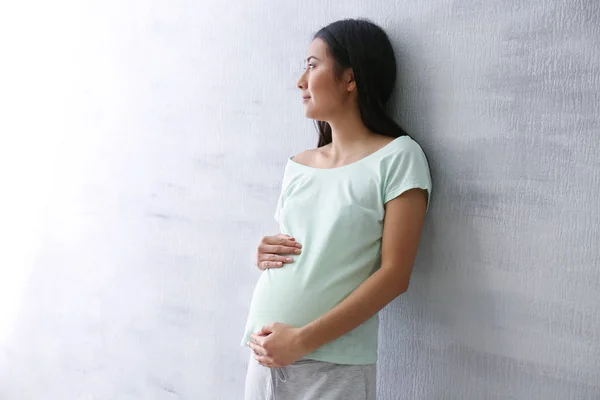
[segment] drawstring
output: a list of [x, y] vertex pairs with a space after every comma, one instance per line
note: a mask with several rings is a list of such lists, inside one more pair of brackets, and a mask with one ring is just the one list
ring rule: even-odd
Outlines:
[[275, 375], [277, 376], [277, 380], [278, 378], [281, 382], [285, 382], [288, 380], [287, 379], [283, 371], [283, 368], [271, 368], [271, 374], [273, 387], [275, 387]]
[[[277, 396], [276, 391], [277, 384], [276, 386], [276, 379], [278, 379], [285, 383], [287, 380], [284, 373], [283, 373], [282, 369], [278, 368], [270, 368], [271, 372], [271, 377], [272, 397], [273, 395], [272, 400], [276, 400]], [[275, 378], [275, 375], [277, 375], [277, 378]]]
[[286, 378], [284, 373], [283, 372], [282, 368], [275, 368], [275, 371], [278, 376], [278, 377], [282, 382], [286, 382], [287, 379]]

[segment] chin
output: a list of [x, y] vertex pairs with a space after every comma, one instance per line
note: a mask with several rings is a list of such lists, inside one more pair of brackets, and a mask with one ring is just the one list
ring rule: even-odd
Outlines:
[[318, 119], [318, 116], [313, 112], [309, 109], [306, 109], [305, 107], [304, 114], [306, 118], [314, 119]]

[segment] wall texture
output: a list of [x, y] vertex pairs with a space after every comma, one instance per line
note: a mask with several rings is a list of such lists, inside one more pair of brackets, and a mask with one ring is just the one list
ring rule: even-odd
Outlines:
[[[527, 400], [600, 399], [600, 97], [600, 4], [595, 0], [519, 0], [287, 2], [259, 0], [224, 3], [212, 0], [200, 2], [164, 1], [76, 2], [55, 20], [57, 27], [69, 23], [70, 52], [64, 62], [74, 73], [64, 77], [69, 115], [46, 207], [48, 216], [11, 326], [3, 326], [12, 332], [0, 348], [0, 400], [151, 399], [241, 400], [248, 352], [238, 346], [252, 289], [260, 273], [253, 265], [256, 245], [262, 235], [277, 233], [273, 213], [286, 157], [316, 145], [313, 122], [304, 118], [297, 83], [311, 34], [323, 25], [344, 17], [367, 17], [385, 27], [396, 47], [400, 73], [394, 109], [397, 120], [419, 141], [430, 159], [435, 189], [409, 291], [381, 311], [379, 399], [518, 399]], [[1, 268], [6, 283], [10, 265]], [[37, 29], [23, 21], [22, 30]]]

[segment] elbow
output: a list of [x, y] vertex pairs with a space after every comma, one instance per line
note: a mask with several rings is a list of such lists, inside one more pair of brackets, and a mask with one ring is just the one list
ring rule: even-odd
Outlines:
[[410, 275], [403, 274], [399, 274], [398, 271], [391, 269], [383, 268], [379, 271], [382, 273], [382, 279], [385, 284], [393, 293], [395, 297], [399, 296], [407, 291], [409, 287], [410, 281]]
[[401, 279], [400, 281], [396, 281], [396, 283], [392, 287], [394, 298], [397, 297], [401, 295], [407, 291], [409, 286], [409, 282], [403, 282]]
[[410, 283], [410, 276], [408, 277], [403, 277], [398, 280], [399, 284], [397, 288], [398, 294], [398, 296], [408, 291], [408, 290]]
[[409, 285], [407, 282], [406, 284], [400, 285], [399, 289], [398, 290], [398, 296], [402, 295], [403, 293], [407, 292]]

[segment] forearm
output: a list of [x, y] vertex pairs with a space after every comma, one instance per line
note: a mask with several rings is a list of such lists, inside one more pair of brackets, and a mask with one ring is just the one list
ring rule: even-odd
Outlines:
[[407, 289], [407, 284], [403, 285], [398, 276], [391, 271], [380, 268], [367, 279], [339, 304], [327, 313], [301, 328], [301, 340], [304, 346], [310, 351], [315, 350], [321, 346], [353, 330], [373, 316]]

